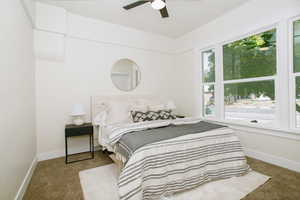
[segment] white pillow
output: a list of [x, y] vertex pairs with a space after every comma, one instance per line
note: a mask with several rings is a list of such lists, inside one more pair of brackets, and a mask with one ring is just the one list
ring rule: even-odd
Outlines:
[[148, 111], [148, 107], [145, 105], [133, 105], [132, 107], [131, 105], [130, 111], [136, 111], [147, 112]]
[[144, 99], [139, 99], [135, 100], [135, 101], [131, 103], [130, 110], [131, 111], [139, 111], [144, 112], [148, 111], [148, 101]]
[[171, 100], [167, 102], [166, 107], [168, 110], [172, 110], [176, 109], [176, 107], [175, 103]]
[[101, 126], [103, 126], [101, 127], [106, 126], [107, 112], [106, 110], [103, 111], [97, 114], [93, 121], [94, 124], [97, 125]]
[[148, 107], [150, 111], [154, 111], [165, 110], [166, 108], [167, 107], [163, 104], [158, 104], [156, 105], [149, 105]]
[[124, 101], [112, 101], [108, 103], [109, 107], [108, 114], [106, 122], [108, 124], [124, 123], [128, 123], [132, 122], [132, 120], [130, 116], [130, 107], [128, 102]]

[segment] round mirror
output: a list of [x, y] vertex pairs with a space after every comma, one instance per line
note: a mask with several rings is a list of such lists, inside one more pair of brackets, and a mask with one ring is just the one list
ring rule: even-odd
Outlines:
[[111, 73], [111, 77], [112, 81], [117, 88], [123, 91], [131, 91], [137, 87], [139, 85], [140, 81], [140, 77], [141, 77], [138, 65], [133, 61], [129, 59], [122, 59], [118, 61], [113, 65]]

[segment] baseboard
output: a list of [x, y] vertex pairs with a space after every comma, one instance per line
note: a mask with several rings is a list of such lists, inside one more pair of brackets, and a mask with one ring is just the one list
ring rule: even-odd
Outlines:
[[285, 168], [298, 172], [300, 172], [300, 162], [293, 161], [288, 159], [261, 152], [246, 148], [244, 150], [246, 155], [250, 157], [252, 157], [259, 160], [279, 166]]
[[[52, 152], [46, 152], [38, 154], [38, 161], [41, 161], [53, 159], [61, 157], [64, 157], [65, 155], [65, 150], [63, 149], [59, 149], [61, 150], [50, 151]], [[87, 148], [85, 147], [81, 148], [71, 148], [69, 149], [69, 153], [71, 154], [79, 152], [87, 151]], [[95, 145], [94, 150], [100, 150], [100, 146], [96, 146]]]
[[14, 199], [15, 200], [22, 200], [24, 195], [26, 191], [33, 174], [34, 171], [38, 162], [38, 159], [35, 157], [31, 164], [29, 169], [28, 170], [24, 179], [22, 182], [21, 186], [20, 186], [16, 195]]

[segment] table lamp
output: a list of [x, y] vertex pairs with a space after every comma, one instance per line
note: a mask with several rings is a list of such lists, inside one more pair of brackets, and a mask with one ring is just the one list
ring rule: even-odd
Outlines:
[[73, 107], [73, 109], [70, 115], [72, 116], [73, 122], [76, 125], [80, 125], [84, 124], [84, 117], [86, 113], [85, 112], [84, 108], [82, 104], [75, 104]]

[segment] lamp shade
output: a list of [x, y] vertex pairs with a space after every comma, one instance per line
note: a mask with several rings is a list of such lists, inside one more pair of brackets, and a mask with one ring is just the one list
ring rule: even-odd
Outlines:
[[73, 107], [73, 109], [71, 113], [71, 116], [78, 116], [85, 115], [86, 114], [84, 108], [82, 104], [75, 104]]
[[151, 5], [153, 9], [159, 10], [165, 7], [166, 5], [164, 1], [160, 0], [155, 0], [151, 2]]
[[166, 106], [167, 108], [171, 110], [176, 109], [176, 106], [174, 102], [172, 101], [168, 101], [167, 105]]

